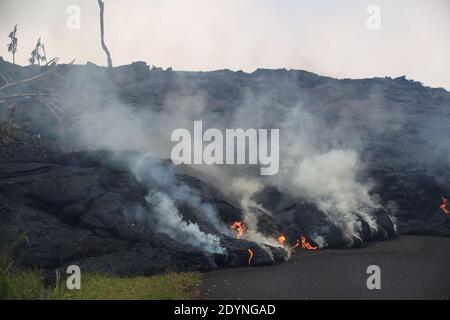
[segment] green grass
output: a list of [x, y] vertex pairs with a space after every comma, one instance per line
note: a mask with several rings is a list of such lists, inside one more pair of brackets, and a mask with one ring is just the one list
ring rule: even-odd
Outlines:
[[0, 277], [0, 300], [36, 300], [45, 299], [48, 294], [49, 290], [44, 287], [41, 275], [39, 273], [31, 271], [22, 271], [11, 269], [8, 273]]
[[63, 277], [60, 282], [52, 288], [45, 285], [41, 272], [21, 269], [15, 266], [12, 257], [23, 239], [19, 239], [11, 247], [0, 250], [0, 300], [108, 300], [148, 300], [171, 300], [192, 299], [198, 296], [198, 287], [201, 277], [199, 273], [171, 273], [147, 277], [116, 277], [99, 274], [81, 273], [81, 290], [67, 290], [66, 281]]
[[125, 278], [113, 277], [96, 274], [86, 274], [81, 276], [81, 290], [69, 290], [65, 289], [65, 283], [62, 283], [59, 289], [55, 290], [49, 299], [62, 300], [102, 300], [106, 299], [113, 300], [173, 300], [190, 299], [195, 298], [198, 294], [198, 285], [200, 281], [200, 273], [172, 273], [168, 274], [160, 275], [149, 277], [133, 277]]
[[17, 249], [26, 238], [22, 235], [9, 247], [0, 250], [0, 300], [11, 299], [17, 300], [24, 299], [41, 299], [45, 297], [46, 291], [43, 284], [42, 277], [39, 273], [32, 271], [20, 270], [14, 266], [13, 255]]
[[81, 290], [68, 290], [64, 280], [55, 288], [46, 288], [41, 275], [39, 272], [19, 270], [11, 270], [8, 275], [0, 279], [0, 300], [10, 299], [11, 300], [175, 300], [192, 299], [198, 297], [198, 285], [200, 281], [200, 273], [174, 273], [159, 275], [148, 277], [115, 277], [97, 274], [82, 274], [81, 279]]

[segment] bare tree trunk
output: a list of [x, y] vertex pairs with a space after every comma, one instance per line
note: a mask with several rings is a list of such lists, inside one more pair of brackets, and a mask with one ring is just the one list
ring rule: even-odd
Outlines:
[[104, 4], [103, 0], [98, 0], [98, 2], [100, 10], [100, 22], [101, 38], [101, 42], [102, 48], [106, 54], [107, 58], [108, 66], [110, 68], [112, 68], [112, 61], [110, 53], [105, 43], [104, 38]]
[[47, 57], [44, 44], [42, 44], [42, 47], [41, 45], [43, 52], [44, 56], [43, 56], [45, 60], [45, 63], [48, 64]]

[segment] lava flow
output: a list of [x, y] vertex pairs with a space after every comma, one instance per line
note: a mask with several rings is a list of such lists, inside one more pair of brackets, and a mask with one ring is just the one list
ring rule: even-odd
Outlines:
[[301, 236], [300, 240], [297, 240], [297, 244], [290, 248], [292, 249], [296, 248], [300, 246], [301, 246], [301, 249], [310, 250], [317, 250], [318, 248], [317, 246], [313, 246], [308, 242], [304, 236]]
[[248, 264], [250, 266], [251, 266], [251, 262], [253, 258], [254, 253], [253, 252], [251, 249], [247, 249], [249, 255]]
[[448, 199], [447, 199], [443, 197], [442, 200], [442, 205], [441, 203], [440, 208], [444, 213], [445, 214], [449, 214], [450, 212], [448, 206]]
[[244, 226], [242, 222], [243, 221], [236, 221], [231, 226], [230, 225], [231, 229], [235, 230], [236, 234], [236, 238], [239, 239], [242, 237], [245, 231], [244, 230]]
[[280, 244], [284, 246], [286, 242], [286, 238], [282, 233], [277, 239], [277, 240]]

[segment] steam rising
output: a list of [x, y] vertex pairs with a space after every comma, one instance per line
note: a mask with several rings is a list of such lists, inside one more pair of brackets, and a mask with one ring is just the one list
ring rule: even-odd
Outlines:
[[193, 246], [202, 248], [205, 252], [222, 254], [226, 253], [225, 249], [221, 247], [219, 238], [213, 235], [204, 233], [199, 229], [198, 225], [190, 222], [183, 221], [182, 215], [180, 214], [173, 201], [168, 195], [161, 192], [156, 191], [149, 194], [146, 199], [153, 206], [156, 213], [157, 223], [157, 230], [170, 236], [181, 243], [189, 244]]
[[309, 157], [300, 162], [294, 172], [293, 179], [293, 183], [297, 190], [319, 206], [322, 211], [327, 214], [328, 218], [343, 231], [344, 235], [349, 239], [353, 237], [357, 237], [361, 227], [355, 219], [355, 212], [359, 211], [360, 214], [368, 224], [372, 231], [377, 231], [377, 226], [374, 220], [363, 208], [368, 207], [374, 207], [375, 205], [369, 194], [369, 186], [358, 182], [357, 177], [358, 171], [361, 167], [358, 156], [354, 151], [344, 150], [331, 150], [330, 152]]
[[[280, 130], [280, 171], [276, 176], [262, 178], [254, 168], [242, 166], [195, 166], [195, 170], [200, 171], [205, 179], [226, 194], [232, 196], [241, 205], [249, 231], [247, 236], [255, 241], [277, 245], [273, 239], [268, 239], [258, 232], [257, 219], [253, 212], [257, 209], [271, 216], [270, 211], [255, 201], [255, 195], [268, 186], [274, 186], [284, 193], [303, 198], [315, 204], [326, 216], [329, 221], [340, 229], [349, 242], [361, 237], [360, 219], [364, 219], [373, 233], [378, 228], [369, 211], [380, 205], [370, 196], [371, 185], [359, 180], [359, 174], [364, 167], [360, 155], [363, 145], [359, 132], [344, 125], [338, 121], [333, 125], [309, 107], [305, 99], [298, 95], [295, 81], [283, 80], [278, 84], [278, 88], [262, 91], [249, 87], [243, 88], [234, 106], [218, 111], [209, 106], [211, 100], [207, 93], [180, 74], [173, 74], [173, 89], [163, 98], [161, 106], [148, 105], [135, 108], [116, 97], [116, 90], [113, 86], [106, 92], [108, 81], [106, 77], [99, 80], [94, 77], [73, 71], [72, 76], [79, 87], [68, 94], [68, 100], [79, 106], [80, 119], [70, 129], [71, 138], [80, 148], [122, 151], [128, 149], [137, 150], [142, 155], [127, 163], [130, 170], [150, 190], [147, 199], [157, 214], [158, 229], [181, 241], [203, 248], [208, 252], [223, 253], [218, 238], [200, 229], [198, 225], [185, 220], [177, 208], [179, 204], [186, 204], [201, 214], [219, 234], [230, 235], [229, 227], [224, 224], [211, 204], [203, 202], [200, 195], [177, 177], [173, 166], [164, 164], [164, 159], [169, 159], [172, 146], [170, 135], [174, 129], [181, 128], [192, 130], [193, 120], [201, 120], [205, 128], [216, 128], [222, 130], [228, 128], [275, 128]], [[321, 246], [327, 245], [318, 228], [311, 236]], [[283, 96], [293, 96], [289, 101], [279, 102], [279, 90], [283, 90]], [[80, 98], [78, 92], [82, 92], [88, 86], [89, 93]]]

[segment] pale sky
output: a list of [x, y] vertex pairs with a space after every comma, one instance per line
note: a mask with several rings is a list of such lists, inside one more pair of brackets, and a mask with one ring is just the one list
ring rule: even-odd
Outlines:
[[[443, 87], [450, 91], [450, 1], [446, 0], [282, 0], [105, 0], [106, 41], [111, 51], [114, 65], [121, 65], [140, 60], [165, 68], [172, 67], [176, 70], [212, 70], [225, 68], [250, 72], [258, 68], [275, 68], [302, 69], [338, 78], [355, 78], [403, 75], [433, 87]], [[19, 49], [16, 60], [20, 64], [26, 64], [37, 38], [42, 37], [49, 57], [59, 57], [64, 63], [76, 58], [76, 63], [92, 62], [105, 66], [106, 60], [99, 43], [98, 9], [97, 0], [0, 0], [0, 34], [5, 44], [0, 46], [0, 55], [9, 60], [13, 60], [6, 49], [7, 35], [17, 22], [19, 29]], [[368, 5], [379, 5], [381, 12], [381, 30], [369, 30], [366, 26]], [[69, 15], [66, 9], [71, 5], [78, 5], [81, 11], [81, 29], [71, 30], [66, 26]]]

